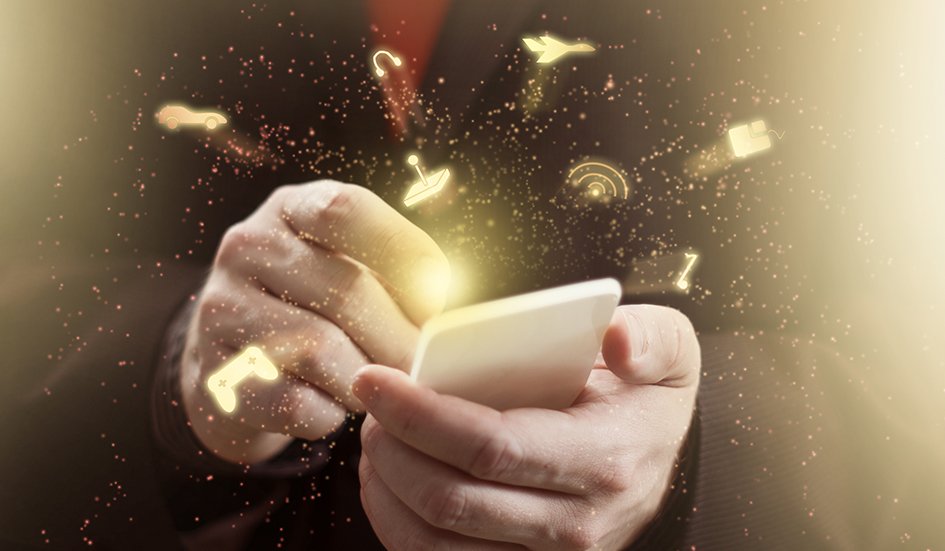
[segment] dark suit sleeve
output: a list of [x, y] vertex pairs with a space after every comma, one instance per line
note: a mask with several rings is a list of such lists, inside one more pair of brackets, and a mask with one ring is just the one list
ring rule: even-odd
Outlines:
[[[863, 439], [879, 422], [877, 408], [858, 399], [850, 387], [857, 374], [838, 349], [788, 335], [773, 336], [734, 334], [702, 335], [703, 369], [697, 412], [681, 455], [671, 492], [656, 519], [630, 549], [822, 549], [885, 548], [870, 527], [887, 522], [892, 515], [882, 497], [902, 490], [887, 486], [880, 469], [877, 450]], [[865, 488], [883, 488], [874, 495], [865, 494]]]
[[691, 499], [675, 543], [663, 549], [724, 549], [747, 548], [788, 549], [835, 549], [870, 548], [867, 533], [853, 530], [853, 521], [861, 508], [854, 504], [856, 473], [872, 461], [867, 453], [858, 453], [859, 443], [842, 428], [865, 420], [866, 413], [849, 407], [850, 392], [842, 386], [850, 373], [838, 351], [809, 340], [788, 336], [730, 335], [702, 335], [703, 374], [699, 397], [701, 425], [697, 455], [690, 481]]
[[179, 303], [201, 282], [202, 270], [141, 262], [70, 266], [62, 262], [54, 268], [22, 269], [5, 274], [9, 284], [0, 295], [4, 310], [23, 313], [8, 324], [3, 331], [7, 353], [0, 416], [5, 449], [0, 456], [0, 538], [16, 546], [45, 546], [56, 549], [93, 546], [106, 549], [173, 549], [181, 546], [157, 479], [151, 433], [150, 391], [161, 338]]
[[186, 331], [192, 315], [194, 300], [188, 298], [169, 327], [162, 345], [152, 392], [152, 423], [155, 446], [157, 474], [171, 515], [184, 543], [191, 548], [235, 548], [246, 544], [264, 519], [272, 513], [275, 503], [285, 500], [293, 480], [300, 480], [316, 474], [328, 464], [336, 438], [347, 429], [344, 424], [333, 434], [314, 442], [296, 440], [275, 458], [260, 464], [241, 466], [222, 460], [203, 447], [192, 431], [183, 407], [179, 383], [179, 371], [184, 348]]
[[[59, 270], [57, 276], [62, 294], [56, 294], [57, 283], [36, 276], [41, 270], [8, 274], [6, 291], [0, 297], [7, 311], [30, 312], [17, 323], [3, 328], [8, 352], [2, 398], [3, 441], [8, 447], [0, 456], [0, 541], [8, 541], [17, 547], [47, 545], [54, 549], [93, 546], [109, 549], [172, 549], [194, 544], [251, 541], [253, 531], [294, 482], [324, 466], [333, 443], [329, 440], [311, 443], [296, 442], [274, 461], [246, 469], [217, 459], [201, 447], [187, 425], [180, 403], [175, 366], [190, 302], [203, 280], [204, 269], [186, 267], [151, 269], [136, 263]], [[229, 530], [218, 530], [222, 520]]]

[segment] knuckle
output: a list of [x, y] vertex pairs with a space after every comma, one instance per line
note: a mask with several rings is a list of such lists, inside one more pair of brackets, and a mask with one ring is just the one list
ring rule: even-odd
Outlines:
[[316, 224], [321, 224], [327, 229], [336, 229], [344, 224], [356, 206], [363, 190], [358, 186], [330, 181], [325, 181], [312, 184], [312, 192], [306, 206], [310, 209], [307, 214], [313, 217]]
[[303, 270], [308, 266], [308, 260], [312, 255], [310, 246], [300, 240], [296, 234], [287, 230], [279, 230], [271, 228], [268, 235], [260, 241], [258, 248], [267, 253], [266, 257], [269, 262], [269, 266], [286, 276], [293, 276], [297, 277], [304, 276]]
[[203, 291], [200, 296], [197, 308], [197, 314], [200, 320], [201, 325], [207, 325], [212, 323], [214, 319], [222, 315], [224, 311], [231, 307], [229, 303], [229, 298], [226, 293], [216, 286], [207, 286]]
[[596, 521], [598, 517], [585, 509], [569, 516], [562, 528], [555, 538], [564, 549], [576, 551], [582, 551], [595, 547], [603, 535], [600, 522]]
[[570, 551], [583, 551], [592, 548], [595, 542], [585, 534], [587, 533], [577, 529], [578, 530], [566, 532], [561, 542], [563, 544], [563, 548]]
[[465, 519], [467, 511], [468, 497], [466, 490], [461, 486], [456, 484], [452, 484], [446, 487], [438, 486], [432, 487], [422, 499], [420, 509], [421, 516], [434, 526], [445, 529], [451, 529], [461, 525]]
[[358, 290], [359, 286], [365, 282], [364, 278], [367, 274], [366, 271], [354, 263], [345, 261], [337, 263], [337, 266], [332, 269], [331, 273], [328, 277], [328, 292], [342, 297], [346, 297]]
[[632, 478], [631, 470], [624, 460], [615, 458], [609, 458], [601, 463], [596, 472], [595, 485], [598, 490], [611, 494], [620, 494], [628, 491], [631, 487], [631, 482]]
[[256, 236], [245, 222], [241, 222], [229, 227], [222, 237], [221, 241], [214, 264], [218, 267], [228, 266], [239, 263], [246, 254], [247, 249], [252, 246]]
[[218, 281], [207, 285], [201, 293], [195, 308], [194, 319], [198, 333], [202, 339], [206, 338], [219, 345], [242, 347], [261, 335], [258, 331], [252, 331], [248, 328], [260, 326], [258, 319], [263, 315], [248, 305], [248, 298], [243, 292], [234, 289], [226, 283]]
[[485, 438], [475, 454], [470, 465], [469, 472], [477, 478], [489, 480], [498, 480], [519, 467], [523, 460], [523, 453], [520, 444], [506, 430]]
[[295, 371], [306, 379], [310, 377], [322, 377], [319, 380], [326, 378], [325, 364], [330, 363], [328, 359], [332, 356], [333, 346], [331, 343], [325, 343], [304, 337], [303, 338], [300, 349], [297, 353], [297, 358], [294, 364]]

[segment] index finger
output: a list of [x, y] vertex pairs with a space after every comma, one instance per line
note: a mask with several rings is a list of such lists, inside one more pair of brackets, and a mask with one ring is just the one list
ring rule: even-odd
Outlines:
[[390, 286], [408, 317], [419, 324], [440, 311], [443, 307], [450, 274], [448, 261], [432, 238], [397, 212], [376, 195], [359, 186], [331, 181], [322, 181], [290, 188], [284, 195], [281, 208], [281, 217], [297, 235], [324, 248], [346, 255], [373, 270]]
[[[409, 446], [480, 479], [582, 495], [588, 493], [591, 482], [579, 474], [588, 472], [588, 465], [600, 460], [590, 456], [596, 434], [586, 427], [576, 427], [573, 418], [564, 412], [534, 408], [516, 410], [504, 413], [460, 398], [441, 394], [413, 383], [406, 374], [383, 366], [367, 366], [358, 372], [352, 390], [386, 431]], [[526, 434], [516, 431], [508, 415], [533, 417], [527, 424], [531, 428]], [[565, 454], [559, 453], [562, 447], [570, 451]]]

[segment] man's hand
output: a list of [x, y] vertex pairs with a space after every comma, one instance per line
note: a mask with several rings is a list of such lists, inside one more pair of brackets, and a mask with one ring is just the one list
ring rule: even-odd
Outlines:
[[[280, 188], [248, 219], [230, 228], [220, 244], [211, 274], [201, 293], [190, 325], [181, 366], [181, 387], [185, 408], [197, 436], [206, 447], [227, 460], [243, 463], [261, 462], [278, 454], [294, 438], [316, 439], [332, 432], [344, 419], [345, 410], [360, 410], [360, 401], [349, 393], [353, 374], [371, 361], [406, 370], [415, 346], [419, 325], [442, 308], [449, 274], [448, 262], [431, 238], [374, 195], [360, 187], [328, 181], [314, 183]], [[206, 379], [236, 353], [250, 344], [261, 347], [282, 371], [277, 381], [263, 381], [249, 376], [237, 387], [238, 404], [232, 414], [224, 414], [205, 389]]]
[[691, 421], [701, 366], [699, 343], [688, 318], [674, 310], [657, 306], [620, 306], [605, 335], [601, 357], [582, 394], [570, 408], [560, 411], [529, 408], [498, 411], [414, 385], [405, 374], [382, 366], [366, 366], [355, 378], [354, 391], [369, 412], [361, 432], [363, 450], [360, 467], [361, 501], [380, 540], [390, 549], [428, 549], [445, 544], [451, 549], [616, 549], [630, 544], [656, 515], [671, 482], [675, 460]]

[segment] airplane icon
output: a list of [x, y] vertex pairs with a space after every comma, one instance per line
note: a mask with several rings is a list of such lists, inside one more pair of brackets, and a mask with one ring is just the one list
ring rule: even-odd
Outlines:
[[557, 39], [549, 35], [536, 38], [523, 37], [523, 41], [528, 49], [532, 52], [541, 54], [536, 62], [540, 64], [550, 64], [555, 62], [559, 58], [567, 54], [576, 53], [587, 53], [595, 51], [595, 48], [589, 44], [581, 42], [568, 43], [564, 41]]

